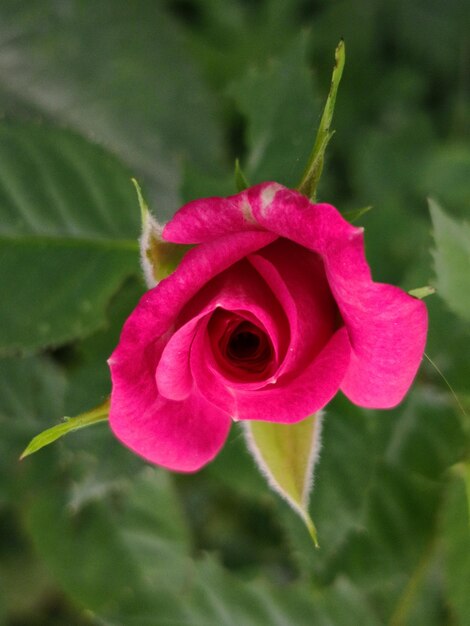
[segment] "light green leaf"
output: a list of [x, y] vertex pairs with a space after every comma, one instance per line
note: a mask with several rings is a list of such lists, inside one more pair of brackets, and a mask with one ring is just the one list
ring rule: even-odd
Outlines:
[[192, 246], [171, 243], [162, 239], [162, 232], [163, 228], [153, 217], [144, 198], [139, 184], [135, 179], [131, 179], [136, 189], [141, 212], [142, 226], [142, 231], [140, 239], [140, 248], [141, 262], [147, 286], [150, 288], [154, 287], [159, 281], [166, 277], [175, 270], [184, 255]]
[[313, 468], [319, 454], [322, 415], [318, 413], [310, 417], [294, 424], [282, 424], [260, 421], [243, 421], [245, 435], [248, 447], [260, 470], [265, 476], [270, 486], [285, 499], [294, 510], [298, 513], [305, 523], [316, 547], [318, 547], [316, 530], [308, 511], [309, 498], [313, 479]]
[[65, 417], [64, 422], [48, 429], [35, 436], [20, 456], [21, 460], [69, 433], [95, 424], [107, 420], [109, 412], [109, 400], [106, 400], [103, 404], [87, 412], [73, 418]]
[[436, 293], [436, 289], [434, 287], [430, 286], [424, 286], [424, 287], [412, 289], [408, 291], [409, 295], [410, 295], [418, 299], [423, 299], [427, 297]]
[[453, 311], [465, 320], [470, 320], [470, 225], [464, 222], [460, 222], [448, 216], [435, 200], [429, 199], [429, 207], [434, 229], [434, 238], [436, 246], [433, 252], [434, 262], [437, 281], [437, 290], [439, 294]]
[[309, 197], [314, 202], [316, 198], [318, 184], [322, 173], [326, 148], [334, 133], [331, 128], [338, 88], [341, 80], [345, 62], [345, 45], [342, 39], [335, 50], [335, 63], [333, 71], [330, 89], [317, 133], [314, 145], [304, 172], [298, 186], [298, 190]]
[[110, 300], [126, 277], [138, 271], [138, 242], [139, 216], [133, 207], [135, 203], [127, 170], [108, 153], [68, 131], [29, 124], [1, 124], [0, 129], [0, 284], [2, 301], [6, 304], [0, 308], [0, 351], [33, 350], [48, 346], [56, 346], [88, 335], [106, 324], [105, 310]]

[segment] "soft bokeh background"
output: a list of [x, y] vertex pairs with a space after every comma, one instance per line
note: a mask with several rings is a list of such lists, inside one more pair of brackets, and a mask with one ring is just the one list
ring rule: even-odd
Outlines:
[[[462, 626], [470, 624], [470, 540], [465, 478], [470, 486], [469, 426], [439, 374], [425, 361], [409, 398], [394, 411], [364, 411], [339, 396], [328, 409], [311, 510], [318, 528], [321, 550], [315, 551], [301, 522], [258, 476], [237, 427], [219, 459], [197, 475], [177, 476], [148, 466], [121, 447], [103, 424], [72, 435], [20, 464], [17, 459], [28, 440], [40, 430], [99, 403], [110, 390], [106, 360], [117, 341], [121, 324], [144, 289], [138, 266], [139, 209], [129, 177], [138, 177], [154, 214], [163, 222], [185, 199], [234, 191], [233, 163], [238, 156], [251, 183], [271, 178], [291, 186], [298, 182], [328, 89], [334, 49], [341, 35], [346, 39], [348, 59], [335, 114], [336, 134], [330, 146], [318, 197], [345, 210], [374, 205], [360, 223], [366, 228], [367, 252], [376, 278], [410, 288], [436, 283], [441, 294], [428, 299], [431, 322], [427, 352], [453, 385], [463, 404], [469, 405], [470, 230], [461, 223], [470, 206], [469, 85], [470, 65], [469, 14], [466, 0], [288, 0], [181, 0], [122, 2], [115, 0], [0, 0], [0, 624], [10, 626], [154, 626], [165, 625], [220, 626], [351, 626]], [[435, 212], [435, 241], [426, 196], [433, 196], [447, 213]]]

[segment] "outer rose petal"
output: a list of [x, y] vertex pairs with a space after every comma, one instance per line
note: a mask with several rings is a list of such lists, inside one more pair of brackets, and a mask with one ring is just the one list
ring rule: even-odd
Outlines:
[[223, 218], [217, 218], [217, 207], [221, 207], [219, 198], [199, 200], [182, 207], [164, 228], [163, 237], [169, 241], [184, 243], [196, 243], [210, 240], [234, 229], [252, 230], [262, 228], [295, 242], [317, 253], [322, 257], [330, 286], [348, 330], [352, 348], [351, 361], [342, 388], [352, 401], [366, 407], [389, 408], [400, 402], [414, 378], [422, 357], [427, 329], [427, 314], [425, 305], [397, 288], [373, 282], [365, 257], [362, 230], [349, 224], [333, 206], [326, 204], [314, 205], [303, 195], [274, 183], [264, 183], [223, 201]]
[[352, 402], [368, 408], [390, 408], [399, 403], [407, 391], [421, 361], [425, 346], [427, 323], [427, 311], [424, 303], [411, 297], [401, 290], [390, 285], [376, 283], [359, 295], [357, 302], [348, 302], [347, 313], [353, 345], [350, 366], [341, 385], [342, 390]]
[[119, 344], [109, 360], [113, 387], [109, 417], [112, 430], [123, 443], [148, 460], [174, 470], [185, 471], [194, 471], [212, 459], [223, 444], [228, 431], [230, 419], [224, 412], [216, 408], [196, 392], [185, 401], [175, 402], [164, 399], [159, 395], [155, 378], [155, 370], [168, 338], [167, 334], [184, 305], [213, 277], [247, 255], [272, 242], [277, 236], [266, 232], [236, 233], [223, 237], [213, 244], [199, 246], [186, 254], [177, 271], [164, 280], [156, 287], [145, 294], [124, 325]]
[[[204, 399], [200, 394], [192, 394], [187, 400], [174, 402], [160, 397], [153, 398], [153, 403], [132, 405], [126, 403], [124, 394], [113, 394], [111, 408], [113, 418], [109, 421], [114, 434], [136, 453], [151, 462], [172, 470], [187, 472], [196, 471], [213, 459], [224, 444], [231, 424], [230, 417]], [[119, 379], [113, 385], [127, 384]]]

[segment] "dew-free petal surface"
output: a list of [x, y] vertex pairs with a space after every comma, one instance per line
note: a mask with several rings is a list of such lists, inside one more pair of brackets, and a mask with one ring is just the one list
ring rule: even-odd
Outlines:
[[[163, 237], [183, 237], [183, 232], [188, 228], [189, 237], [202, 241], [237, 225], [246, 230], [262, 228], [293, 241], [319, 254], [323, 260], [329, 285], [349, 333], [352, 350], [350, 366], [343, 386], [344, 391], [352, 401], [363, 406], [379, 408], [391, 407], [400, 402], [412, 382], [421, 361], [427, 329], [426, 306], [399, 289], [373, 282], [364, 251], [363, 230], [348, 223], [333, 206], [326, 204], [313, 204], [303, 195], [274, 183], [263, 183], [228, 199], [223, 220], [205, 229], [201, 226], [209, 216], [217, 221], [215, 213], [218, 199], [213, 198], [183, 207], [165, 229]], [[200, 224], [197, 229], [191, 230], [191, 222]]]
[[[210, 460], [222, 444], [228, 430], [227, 417], [196, 392], [180, 403], [164, 399], [158, 392], [155, 376], [158, 362], [171, 334], [175, 321], [184, 305], [211, 279], [250, 253], [272, 242], [277, 236], [264, 232], [249, 232], [229, 234], [215, 243], [210, 242], [189, 251], [185, 256], [176, 272], [160, 282], [158, 286], [146, 293], [124, 325], [119, 343], [109, 360], [113, 386], [109, 418], [112, 430], [123, 443], [152, 462], [183, 471], [192, 471], [201, 459], [201, 465]], [[176, 435], [180, 423], [182, 429], [185, 419], [195, 425], [193, 435], [190, 427], [187, 436], [181, 440], [195, 446], [195, 456], [185, 461], [183, 452], [177, 447], [171, 450], [171, 415], [173, 415]], [[201, 446], [196, 443], [198, 429], [202, 428], [202, 422], [214, 426], [214, 434], [201, 432]]]
[[[184, 322], [171, 336], [163, 349], [162, 354], [156, 368], [156, 379], [159, 392], [169, 400], [183, 400], [191, 393], [193, 386], [193, 378], [190, 366], [190, 353], [198, 326], [206, 317], [205, 328], [212, 313], [218, 308], [228, 311], [233, 311], [261, 326], [270, 338], [276, 359], [285, 352], [286, 340], [289, 336], [289, 326], [280, 305], [267, 285], [247, 261], [240, 261], [208, 282], [187, 304], [181, 311], [179, 318]], [[212, 349], [208, 343], [204, 348], [204, 359]]]
[[113, 414], [110, 424], [115, 435], [130, 449], [148, 461], [175, 471], [186, 472], [196, 471], [212, 460], [224, 444], [230, 428], [231, 421], [229, 416], [196, 393], [182, 401], [171, 401], [159, 396], [153, 396], [153, 401], [141, 405], [140, 403], [129, 405], [120, 394], [112, 399], [111, 409]]
[[[242, 419], [270, 421], [282, 423], [294, 423], [323, 408], [337, 392], [348, 366], [351, 351], [347, 332], [344, 327], [335, 332], [327, 344], [313, 360], [295, 376], [281, 378], [275, 383], [254, 390], [232, 387], [225, 384], [202, 357], [203, 350], [196, 350], [191, 357], [199, 360], [198, 364], [192, 364], [196, 385], [207, 399], [228, 413], [236, 420]], [[203, 342], [203, 334], [200, 330], [194, 342]]]

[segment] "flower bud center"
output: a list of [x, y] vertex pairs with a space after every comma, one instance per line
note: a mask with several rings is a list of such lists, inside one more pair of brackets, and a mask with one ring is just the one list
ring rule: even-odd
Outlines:
[[249, 321], [243, 321], [232, 332], [227, 343], [225, 353], [226, 357], [235, 365], [244, 366], [252, 371], [263, 370], [271, 356], [271, 348], [269, 340], [264, 332]]
[[209, 334], [211, 338], [213, 352], [221, 370], [230, 378], [238, 381], [242, 380], [253, 381], [262, 380], [271, 373], [274, 363], [274, 356], [273, 347], [270, 339], [263, 328], [235, 312], [220, 309], [213, 314], [209, 327]]

